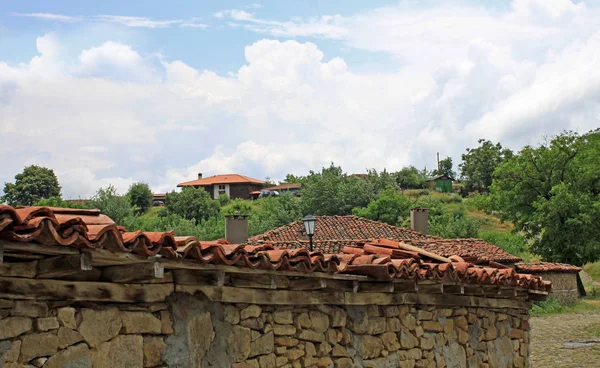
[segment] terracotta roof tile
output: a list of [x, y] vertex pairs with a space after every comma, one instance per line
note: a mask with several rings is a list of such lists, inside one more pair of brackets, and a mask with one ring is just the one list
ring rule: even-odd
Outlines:
[[253, 244], [231, 244], [224, 240], [210, 241], [200, 241], [190, 236], [176, 236], [171, 232], [128, 232], [123, 228], [115, 225], [111, 219], [97, 211], [38, 207], [15, 208], [2, 205], [0, 209], [0, 239], [16, 242], [30, 242], [48, 246], [57, 245], [77, 248], [108, 249], [118, 252], [129, 252], [148, 256], [159, 255], [167, 259], [192, 261], [208, 264], [234, 266], [268, 270], [339, 273], [369, 276], [379, 280], [390, 280], [396, 278], [411, 280], [439, 280], [469, 284], [517, 286], [527, 289], [551, 291], [551, 284], [537, 276], [519, 274], [512, 269], [484, 268], [465, 262], [440, 263], [428, 258], [431, 254], [408, 251], [402, 248], [400, 243], [388, 240], [367, 242], [362, 248], [352, 247], [336, 254], [310, 253], [304, 248], [290, 249], [277, 249], [271, 243]]
[[518, 263], [514, 266], [518, 272], [527, 273], [543, 273], [547, 272], [570, 273], [574, 273], [581, 272], [582, 268], [572, 265], [568, 264], [545, 262], [538, 262], [534, 263]]
[[218, 184], [234, 184], [243, 183], [260, 184], [264, 184], [264, 181], [263, 181], [246, 176], [238, 174], [227, 174], [223, 175], [216, 175], [204, 178], [186, 182], [181, 183], [177, 185], [178, 187], [191, 186], [208, 186]]
[[[512, 255], [493, 245], [488, 243], [481, 239], [443, 239], [439, 237], [425, 234], [379, 222], [355, 216], [317, 216], [317, 221], [315, 233], [313, 240], [314, 249], [326, 253], [340, 253], [345, 246], [361, 246], [365, 243], [373, 240], [382, 238], [405, 242], [439, 254], [446, 257], [457, 255], [475, 263], [502, 262], [518, 262], [522, 259]], [[268, 242], [277, 247], [287, 249], [308, 248], [309, 244], [302, 221], [297, 221], [265, 233], [249, 238], [250, 243]]]

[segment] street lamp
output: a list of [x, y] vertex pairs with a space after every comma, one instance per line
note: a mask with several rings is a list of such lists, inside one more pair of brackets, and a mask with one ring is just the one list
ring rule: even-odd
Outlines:
[[316, 217], [312, 215], [308, 215], [303, 218], [304, 227], [306, 233], [309, 237], [310, 245], [310, 250], [312, 253], [313, 249], [313, 238], [315, 230], [316, 224]]

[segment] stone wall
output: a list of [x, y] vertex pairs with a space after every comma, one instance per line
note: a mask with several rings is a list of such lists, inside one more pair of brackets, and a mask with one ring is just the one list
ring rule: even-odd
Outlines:
[[552, 298], [563, 304], [575, 304], [580, 296], [577, 284], [577, 273], [544, 272], [546, 273], [535, 274], [536, 276], [540, 276], [545, 280], [552, 282]]
[[142, 305], [93, 304], [85, 303], [65, 305], [27, 301], [0, 300], [0, 367], [140, 367], [223, 367], [246, 368], [279, 367], [291, 368], [304, 367], [529, 367], [529, 327], [527, 311], [518, 309], [494, 309], [401, 305], [375, 306], [285, 306], [215, 303], [200, 295], [175, 294], [165, 303]]

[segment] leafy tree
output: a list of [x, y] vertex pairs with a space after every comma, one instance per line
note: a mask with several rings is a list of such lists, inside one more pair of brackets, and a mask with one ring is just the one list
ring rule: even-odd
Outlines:
[[465, 183], [467, 192], [477, 191], [482, 192], [487, 192], [492, 183], [494, 170], [505, 161], [513, 156], [513, 152], [509, 149], [504, 149], [500, 143], [495, 144], [489, 140], [479, 139], [479, 147], [473, 148], [467, 148], [467, 153], [462, 155], [462, 162], [459, 166], [461, 171], [461, 177]]
[[566, 132], [557, 136], [537, 147], [526, 146], [516, 155], [505, 162], [496, 170], [491, 190], [491, 202], [493, 207], [501, 211], [502, 218], [513, 222], [517, 230], [523, 230], [526, 236], [533, 242], [532, 250], [550, 261], [569, 262], [578, 265], [599, 259], [600, 254], [597, 250], [600, 239], [600, 233], [597, 229], [598, 209], [600, 205], [600, 131], [596, 130], [582, 136], [572, 132]]
[[433, 171], [433, 175], [438, 176], [446, 175], [447, 176], [454, 178], [455, 174], [453, 170], [453, 165], [452, 158], [450, 157], [445, 157], [447, 158], [443, 159], [439, 162], [439, 165], [438, 169]]
[[371, 185], [372, 189], [375, 194], [379, 193], [391, 185], [393, 187], [397, 185], [394, 175], [390, 173], [385, 169], [379, 173], [374, 169], [369, 169], [367, 175], [367, 180]]
[[64, 200], [59, 197], [53, 197], [39, 200], [35, 205], [38, 206], [52, 207], [69, 208], [85, 209], [87, 207], [85, 203], [79, 203], [71, 201]]
[[24, 168], [23, 172], [15, 175], [15, 183], [5, 183], [4, 190], [4, 194], [1, 198], [2, 201], [14, 206], [30, 206], [42, 199], [61, 196], [61, 188], [53, 169], [32, 165]]
[[152, 205], [152, 192], [148, 184], [140, 182], [138, 182], [131, 185], [127, 194], [127, 196], [131, 205], [134, 209], [137, 214], [141, 214], [146, 212]]
[[402, 224], [409, 215], [410, 209], [413, 204], [409, 198], [399, 194], [395, 188], [391, 187], [387, 187], [372, 201], [365, 207], [357, 208], [353, 210], [354, 215], [386, 223], [397, 226]]
[[282, 184], [301, 184], [305, 182], [306, 181], [306, 177], [302, 176], [296, 176], [292, 174], [287, 174], [285, 178], [281, 183]]
[[474, 218], [469, 217], [464, 207], [461, 206], [454, 210], [435, 216], [430, 216], [429, 230], [432, 235], [436, 235], [445, 238], [468, 238], [475, 237], [479, 234], [480, 221]]
[[310, 213], [314, 215], [346, 215], [351, 214], [353, 208], [366, 206], [374, 196], [371, 185], [368, 181], [343, 173], [341, 168], [336, 166], [332, 163], [329, 168], [323, 168], [319, 174], [311, 171], [303, 188], [303, 194], [301, 198], [304, 213]]
[[165, 204], [166, 208], [172, 213], [174, 213], [186, 219], [194, 219], [199, 222], [203, 220], [207, 220], [212, 217], [216, 217], [220, 211], [219, 202], [211, 198], [208, 192], [205, 191], [204, 188], [197, 188], [189, 187], [184, 189], [180, 192], [174, 192], [167, 193]]
[[114, 186], [110, 185], [105, 188], [100, 188], [92, 199], [87, 202], [86, 206], [90, 208], [97, 208], [104, 214], [110, 217], [116, 224], [124, 226], [128, 228], [127, 223], [129, 217], [133, 216], [133, 209], [130, 204], [128, 199], [126, 197], [119, 194]]
[[409, 166], [403, 168], [399, 171], [393, 175], [395, 179], [397, 186], [403, 189], [420, 189], [424, 187], [425, 181], [428, 176], [426, 168], [424, 170], [425, 172], [419, 170], [413, 166]]

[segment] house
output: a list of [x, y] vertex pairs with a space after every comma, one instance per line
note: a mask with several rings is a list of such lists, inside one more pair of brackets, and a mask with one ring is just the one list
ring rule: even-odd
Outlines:
[[300, 196], [301, 188], [301, 184], [295, 183], [289, 184], [283, 184], [276, 186], [266, 188], [262, 190], [258, 190], [251, 193], [252, 199], [257, 199], [262, 191], [271, 191], [279, 193], [277, 194], [289, 193], [296, 196]]
[[216, 175], [204, 178], [202, 173], [197, 174], [199, 179], [178, 184], [177, 187], [193, 187], [197, 188], [202, 187], [210, 194], [211, 198], [216, 199], [221, 195], [225, 194], [234, 199], [239, 198], [246, 199], [250, 199], [252, 192], [262, 189], [264, 186], [264, 181], [238, 174], [232, 174]]
[[166, 197], [166, 193], [159, 193], [157, 194], [152, 194], [152, 206], [163, 206], [165, 205]]
[[547, 281], [553, 282], [553, 295], [556, 300], [563, 304], [572, 304], [576, 302], [579, 296], [585, 296], [586, 294], [582, 281], [579, 275], [581, 268], [573, 265], [547, 262], [526, 263], [517, 263], [515, 269], [519, 273], [532, 275], [540, 277]]
[[266, 367], [284, 366], [357, 367], [467, 367], [529, 367], [532, 338], [529, 311], [532, 301], [546, 300], [553, 285], [536, 276], [518, 274], [515, 270], [481, 266], [420, 251], [406, 251], [398, 241], [380, 240], [365, 245], [361, 253], [349, 252], [325, 255], [305, 250], [280, 250], [268, 245], [252, 246], [221, 241], [201, 241], [191, 236], [175, 236], [173, 231], [155, 232], [127, 231], [99, 211], [41, 207], [0, 207], [0, 366], [9, 367]]
[[426, 182], [429, 188], [433, 190], [436, 190], [443, 193], [452, 193], [452, 188], [453, 178], [447, 175], [440, 175], [440, 176], [429, 178]]
[[[469, 262], [483, 265], [496, 264], [502, 267], [512, 266], [522, 259], [512, 255], [499, 248], [480, 239], [446, 239], [368, 219], [355, 216], [316, 216], [317, 220], [313, 240], [313, 248], [324, 253], [339, 253], [346, 247], [361, 247], [366, 243], [379, 239], [388, 239], [405, 243], [445, 257], [458, 256]], [[253, 244], [269, 243], [276, 247], [288, 249], [303, 248], [309, 248], [309, 239], [305, 232], [303, 222], [300, 220], [249, 238], [248, 243]]]

